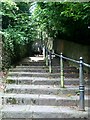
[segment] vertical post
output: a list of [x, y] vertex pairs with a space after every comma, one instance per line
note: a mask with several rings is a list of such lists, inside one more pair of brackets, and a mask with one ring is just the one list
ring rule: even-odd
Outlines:
[[52, 70], [52, 62], [51, 64], [52, 61], [51, 60], [52, 54], [50, 49], [49, 56], [49, 71], [51, 74]]
[[85, 110], [85, 106], [84, 93], [84, 84], [83, 71], [83, 59], [84, 58], [80, 57], [80, 61], [79, 72], [79, 81], [80, 79], [79, 83], [80, 81], [79, 86], [80, 96], [80, 100], [79, 103], [80, 101], [79, 106], [79, 110], [84, 111]]
[[45, 59], [45, 55], [46, 51], [45, 46], [43, 46], [43, 59]]
[[64, 88], [64, 72], [63, 63], [62, 52], [60, 55], [60, 73], [61, 83], [61, 87]]
[[46, 66], [48, 66], [48, 51], [46, 49]]

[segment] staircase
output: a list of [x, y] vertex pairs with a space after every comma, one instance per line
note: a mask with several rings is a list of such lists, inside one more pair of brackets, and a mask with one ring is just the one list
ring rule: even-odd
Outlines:
[[89, 94], [89, 90], [87, 86], [87, 81], [85, 81], [86, 86], [85, 91], [85, 111], [79, 111], [79, 86], [78, 71], [79, 70], [74, 67], [69, 67], [66, 63], [64, 68], [65, 74], [65, 88], [61, 88], [60, 85], [60, 69], [59, 62], [54, 59], [53, 60], [52, 73], [49, 73], [48, 67], [45, 66], [45, 63], [41, 55], [37, 57], [29, 57], [25, 59], [18, 65], [14, 68], [9, 70], [8, 76], [5, 80], [5, 84], [6, 86], [3, 94], [2, 95], [2, 107], [1, 112], [2, 116], [2, 120], [31, 120], [30, 118], [78, 118], [88, 118], [88, 107], [89, 109], [88, 100], [90, 99]]

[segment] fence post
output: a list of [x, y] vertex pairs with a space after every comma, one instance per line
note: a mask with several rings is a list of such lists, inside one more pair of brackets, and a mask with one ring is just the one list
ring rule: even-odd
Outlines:
[[64, 72], [63, 63], [62, 52], [60, 55], [60, 73], [61, 83], [61, 87], [64, 88]]
[[52, 57], [51, 59], [52, 55], [51, 51], [50, 49], [49, 56], [49, 71], [51, 74], [52, 70], [52, 60], [51, 62]]
[[80, 57], [80, 61], [79, 65], [80, 63], [79, 70], [79, 83], [80, 81], [79, 86], [80, 96], [80, 100], [79, 103], [80, 101], [79, 105], [79, 109], [80, 111], [84, 111], [85, 110], [85, 106], [84, 93], [84, 84], [83, 71], [83, 59], [84, 58]]
[[46, 66], [48, 66], [48, 51], [46, 49]]

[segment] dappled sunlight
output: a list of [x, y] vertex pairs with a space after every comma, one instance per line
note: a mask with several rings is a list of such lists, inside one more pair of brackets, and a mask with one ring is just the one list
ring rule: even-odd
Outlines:
[[44, 60], [43, 56], [42, 55], [38, 55], [40, 56], [30, 57], [29, 58], [31, 62], [34, 61], [36, 62]]

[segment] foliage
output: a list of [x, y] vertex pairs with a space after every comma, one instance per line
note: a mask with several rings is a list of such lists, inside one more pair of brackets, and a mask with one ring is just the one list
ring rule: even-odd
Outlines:
[[2, 9], [0, 13], [2, 14], [2, 33], [3, 49], [3, 55], [2, 53], [3, 61], [2, 60], [3, 66], [2, 65], [3, 70], [6, 66], [6, 68], [10, 67], [10, 66], [18, 61], [22, 58], [26, 56], [27, 55], [29, 55], [30, 46], [31, 40], [32, 42], [31, 27], [30, 22], [29, 7], [30, 4], [26, 3], [21, 3], [21, 4], [17, 2], [17, 3], [10, 1], [5, 1], [7, 2], [2, 2]]
[[34, 12], [33, 17], [38, 22], [40, 27], [43, 31], [47, 32], [48, 36], [51, 36], [55, 38], [57, 37], [76, 41], [77, 42], [85, 42], [81, 40], [83, 39], [88, 39], [89, 41], [90, 36], [88, 27], [90, 24], [90, 2], [82, 3], [84, 2], [78, 3], [80, 2], [73, 3], [75, 2], [62, 2], [64, 3], [58, 2], [37, 2], [37, 6]]
[[3, 51], [3, 68], [6, 67], [8, 67], [22, 58], [28, 55], [29, 55], [30, 50], [32, 41], [39, 39], [39, 40], [44, 38], [44, 33], [49, 37], [57, 38], [61, 38], [74, 41], [77, 42], [84, 43], [89, 42], [90, 35], [90, 31], [88, 28], [89, 25], [90, 27], [90, 2], [80, 2], [82, 3], [76, 2], [45, 2], [26, 2], [28, 1], [24, 2], [14, 2], [11, 0], [2, 0], [5, 2], [2, 2], [2, 8], [0, 12], [0, 15], [2, 15], [2, 31]]

